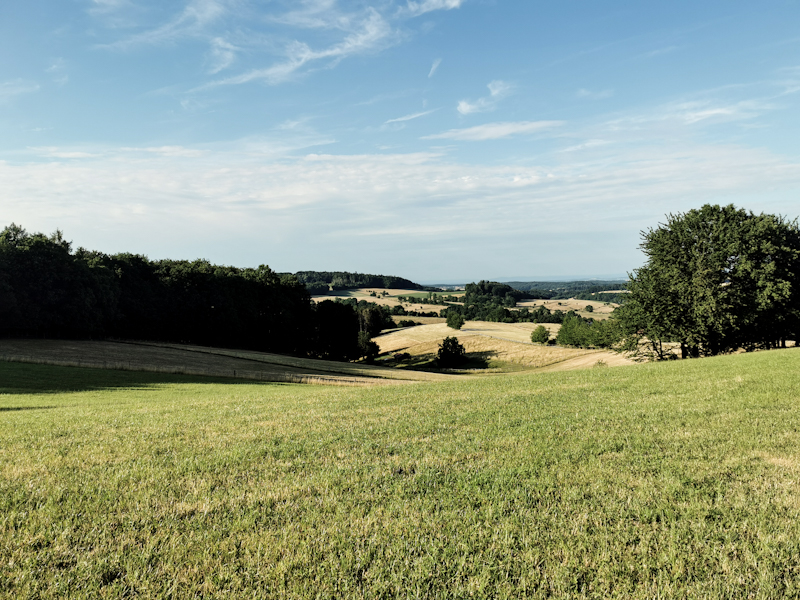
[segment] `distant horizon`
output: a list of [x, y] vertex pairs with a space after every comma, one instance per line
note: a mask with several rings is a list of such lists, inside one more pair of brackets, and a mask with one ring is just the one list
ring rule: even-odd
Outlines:
[[482, 277], [465, 281], [461, 280], [441, 281], [413, 281], [425, 286], [448, 285], [464, 285], [468, 283], [474, 283], [483, 280], [501, 283], [520, 282], [560, 282], [591, 281], [595, 280], [602, 281], [618, 281], [623, 282], [628, 280], [628, 276], [613, 275], [577, 276], [561, 276], [539, 277], [500, 277], [496, 278], [488, 277]]

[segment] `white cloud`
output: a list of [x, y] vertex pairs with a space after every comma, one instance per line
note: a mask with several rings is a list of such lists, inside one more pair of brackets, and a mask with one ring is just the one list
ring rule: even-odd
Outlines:
[[442, 59], [438, 58], [433, 62], [428, 75], [428, 78], [431, 78], [435, 73], [442, 61]]
[[392, 119], [387, 120], [384, 124], [388, 124], [393, 123], [409, 121], [433, 113], [436, 109], [415, 113]]
[[6, 99], [23, 94], [32, 93], [38, 91], [40, 88], [39, 84], [35, 82], [21, 79], [12, 80], [0, 83], [0, 101]]
[[494, 80], [487, 85], [491, 95], [480, 99], [474, 102], [463, 100], [459, 101], [457, 108], [458, 112], [465, 116], [472, 113], [489, 111], [494, 109], [498, 101], [507, 96], [514, 87], [501, 80]]
[[62, 149], [55, 147], [30, 147], [28, 150], [41, 157], [48, 158], [81, 159], [92, 158], [96, 158], [102, 155], [96, 153], [73, 149]]
[[120, 48], [124, 49], [139, 45], [172, 43], [182, 38], [189, 37], [205, 36], [207, 27], [221, 18], [228, 12], [228, 4], [230, 0], [191, 0], [178, 15], [168, 22], [160, 26], [106, 45], [106, 47]]
[[255, 69], [241, 75], [218, 81], [203, 87], [240, 84], [256, 81], [263, 81], [273, 84], [287, 80], [306, 65], [314, 62], [327, 60], [330, 67], [348, 56], [374, 50], [389, 43], [392, 32], [391, 27], [377, 11], [370, 9], [367, 16], [360, 24], [360, 30], [349, 35], [341, 42], [321, 50], [313, 50], [306, 43], [297, 41], [290, 43], [286, 49], [286, 60], [264, 69]]
[[417, 1], [409, 0], [406, 6], [401, 10], [401, 14], [405, 14], [414, 17], [436, 10], [448, 10], [460, 8], [464, 0], [425, 0]]
[[521, 134], [537, 133], [543, 130], [563, 125], [563, 121], [523, 121], [519, 122], [498, 122], [460, 129], [452, 129], [443, 133], [425, 136], [420, 139], [446, 139], [466, 141], [481, 141], [499, 139]]
[[182, 146], [161, 146], [159, 147], [143, 147], [139, 148], [133, 147], [124, 147], [119, 150], [123, 152], [140, 152], [159, 155], [166, 157], [181, 157], [194, 158], [202, 156], [208, 152], [204, 150], [187, 148]]
[[[102, 250], [142, 252], [153, 257], [205, 258], [245, 266], [256, 260], [280, 268], [312, 268], [324, 259], [333, 268], [361, 268], [366, 257], [385, 270], [404, 272], [434, 250], [441, 259], [441, 273], [451, 273], [457, 261], [467, 261], [478, 271], [497, 267], [485, 257], [515, 247], [509, 269], [527, 271], [540, 256], [544, 267], [563, 269], [553, 256], [553, 239], [561, 239], [565, 246], [586, 243], [598, 250], [590, 259], [579, 253], [573, 268], [607, 273], [609, 258], [618, 272], [636, 265], [628, 262], [635, 253], [638, 231], [661, 220], [665, 212], [685, 210], [706, 202], [734, 201], [752, 210], [795, 215], [797, 206], [781, 200], [782, 193], [791, 198], [800, 187], [800, 165], [761, 150], [685, 143], [621, 149], [599, 161], [581, 161], [576, 153], [562, 155], [555, 164], [480, 165], [456, 162], [432, 153], [344, 156], [313, 154], [302, 157], [251, 155], [249, 146], [230, 151], [157, 148], [112, 152], [73, 151], [94, 156], [72, 161], [56, 160], [9, 164], [0, 161], [0, 187], [4, 194], [4, 218], [34, 231], [64, 230], [77, 244]], [[69, 155], [70, 149], [56, 149], [52, 154]]]
[[211, 40], [211, 47], [209, 52], [208, 65], [208, 73], [215, 74], [229, 67], [236, 60], [236, 53], [240, 49], [226, 41], [220, 37], [216, 37]]

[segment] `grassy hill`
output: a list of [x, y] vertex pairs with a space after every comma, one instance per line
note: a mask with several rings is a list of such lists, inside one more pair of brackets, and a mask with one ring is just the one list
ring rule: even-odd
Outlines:
[[0, 598], [241, 597], [361, 598], [374, 597], [615, 597], [619, 598], [794, 597], [800, 594], [800, 495], [796, 492], [800, 468], [800, 350], [789, 350], [617, 368], [358, 388], [269, 384], [165, 374], [0, 362]]

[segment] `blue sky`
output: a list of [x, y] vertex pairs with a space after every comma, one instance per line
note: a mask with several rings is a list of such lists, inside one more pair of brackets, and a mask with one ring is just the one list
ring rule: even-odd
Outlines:
[[642, 264], [638, 234], [670, 214], [710, 203], [732, 203], [754, 211], [800, 216], [800, 1], [623, 2], [619, 1], [390, 0], [371, 2], [337, 0], [29, 0], [0, 3], [0, 218], [34, 231], [62, 230], [75, 245], [110, 252], [130, 251], [156, 258], [199, 258], [240, 266], [267, 264], [277, 271], [342, 270], [396, 274], [422, 282], [621, 275]]

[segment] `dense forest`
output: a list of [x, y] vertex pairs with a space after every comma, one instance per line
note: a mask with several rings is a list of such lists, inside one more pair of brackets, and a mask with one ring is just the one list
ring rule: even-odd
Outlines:
[[368, 326], [353, 307], [328, 301], [314, 305], [304, 285], [293, 276], [277, 274], [264, 265], [254, 269], [215, 265], [207, 261], [150, 260], [144, 256], [124, 253], [111, 255], [79, 248], [75, 252], [59, 231], [52, 235], [32, 234], [13, 224], [0, 232], [0, 335], [19, 337], [134, 339], [242, 348], [350, 361], [366, 354], [368, 338], [362, 332]]
[[557, 282], [537, 281], [525, 282], [517, 281], [506, 283], [514, 289], [526, 292], [533, 298], [540, 299], [562, 299], [573, 298], [591, 300], [611, 301], [617, 302], [606, 297], [598, 297], [594, 295], [608, 290], [626, 290], [626, 280], [586, 280], [584, 281]]
[[325, 294], [330, 290], [340, 290], [364, 288], [369, 287], [395, 289], [404, 289], [423, 290], [430, 289], [400, 277], [392, 276], [355, 273], [350, 272], [300, 271], [293, 275], [305, 285], [311, 295]]

